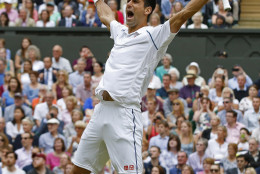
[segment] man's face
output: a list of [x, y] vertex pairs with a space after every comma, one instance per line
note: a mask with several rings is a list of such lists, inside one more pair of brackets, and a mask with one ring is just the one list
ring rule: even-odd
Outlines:
[[[238, 66], [234, 66], [232, 72], [232, 73], [236, 78], [240, 73], [240, 69], [242, 68]], [[219, 2], [221, 2], [220, 0]]]
[[166, 127], [162, 124], [160, 124], [158, 130], [158, 131], [160, 135], [165, 134], [166, 130]]
[[260, 99], [258, 98], [253, 98], [253, 106], [255, 110], [259, 109], [260, 105]]
[[23, 99], [19, 97], [15, 97], [14, 102], [15, 106], [22, 106], [23, 102]]
[[147, 106], [147, 110], [150, 111], [154, 111], [156, 107], [153, 101], [148, 101]]
[[169, 100], [172, 102], [176, 99], [178, 99], [179, 95], [179, 93], [175, 92], [171, 92], [167, 95], [169, 96]]
[[210, 174], [220, 174], [220, 170], [218, 166], [216, 165], [211, 165], [210, 170]]
[[13, 153], [11, 153], [7, 155], [6, 160], [6, 164], [8, 167], [12, 167], [15, 163], [16, 162], [15, 157]]
[[240, 75], [239, 75], [237, 79], [239, 87], [244, 87], [244, 86], [246, 82], [246, 80], [244, 76]]
[[155, 97], [156, 91], [155, 89], [148, 88], [147, 91], [147, 96], [150, 97]]
[[27, 18], [27, 14], [26, 10], [20, 10], [20, 11], [19, 15], [21, 19], [25, 20]]
[[71, 17], [71, 16], [73, 13], [73, 11], [71, 7], [70, 6], [66, 6], [64, 10], [64, 16], [67, 17]]
[[86, 66], [86, 63], [82, 61], [78, 61], [77, 63], [77, 67], [79, 72], [83, 72]]
[[32, 163], [34, 168], [36, 169], [40, 168], [40, 167], [45, 165], [45, 160], [41, 157], [34, 157], [33, 159], [33, 163]]
[[187, 160], [187, 157], [185, 152], [179, 152], [177, 156], [178, 163], [179, 165], [183, 165], [186, 164]]
[[253, 153], [258, 151], [258, 145], [256, 141], [252, 139], [250, 139], [249, 142], [249, 152]]
[[81, 53], [80, 51], [80, 56], [83, 58], [85, 58], [93, 56], [93, 54], [90, 49], [86, 48], [82, 48]]
[[48, 130], [50, 133], [57, 132], [58, 128], [59, 125], [57, 124], [49, 124], [47, 125], [48, 129]]
[[159, 158], [160, 154], [160, 153], [158, 149], [159, 148], [153, 147], [151, 147], [150, 150], [151, 158], [154, 159]]
[[193, 86], [195, 83], [195, 78], [193, 77], [191, 78], [187, 78], [188, 84], [188, 85]]
[[91, 80], [91, 75], [89, 74], [84, 74], [84, 81], [85, 85], [90, 84], [92, 79]]
[[52, 94], [46, 94], [45, 99], [45, 100], [48, 105], [52, 105], [54, 97], [53, 98]]
[[53, 57], [55, 58], [59, 58], [62, 54], [61, 48], [58, 46], [54, 46], [52, 51], [53, 53]]
[[247, 164], [247, 163], [244, 157], [239, 157], [236, 159], [238, 168], [243, 170], [246, 166]]
[[109, 0], [108, 3], [109, 8], [110, 7], [112, 11], [116, 11], [117, 9], [117, 4], [115, 0]]
[[49, 58], [45, 58], [44, 61], [44, 66], [47, 70], [48, 69], [52, 66], [52, 60]]
[[168, 76], [164, 76], [163, 79], [163, 83], [164, 87], [169, 87], [170, 83], [170, 77]]
[[6, 3], [5, 2], [5, 7], [6, 11], [10, 11], [12, 7], [12, 4]]
[[227, 112], [226, 115], [226, 120], [228, 124], [231, 124], [236, 122], [236, 119], [233, 115], [233, 113]]
[[21, 142], [23, 147], [27, 147], [31, 145], [32, 145], [32, 139], [31, 139], [29, 134], [27, 133], [25, 133], [21, 135]]
[[229, 99], [225, 99], [224, 98], [223, 103], [225, 110], [230, 110], [232, 105], [231, 101]]
[[204, 142], [198, 141], [196, 145], [196, 150], [197, 152], [201, 152], [205, 150], [205, 145], [202, 143]]

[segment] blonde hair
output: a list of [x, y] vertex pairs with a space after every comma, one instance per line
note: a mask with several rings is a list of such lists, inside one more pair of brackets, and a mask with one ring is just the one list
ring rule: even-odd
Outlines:
[[41, 58], [40, 49], [35, 45], [30, 45], [28, 48], [28, 52], [32, 50], [33, 51], [35, 52], [36, 58], [38, 60], [42, 59]]
[[224, 98], [224, 92], [228, 91], [228, 93], [229, 91], [231, 95], [232, 93], [232, 99], [231, 97], [232, 101], [236, 98], [235, 97], [234, 93], [232, 89], [228, 87], [226, 87], [222, 90], [222, 93], [221, 97]]
[[[64, 73], [65, 75], [65, 85], [68, 86], [69, 84], [69, 80], [67, 71], [63, 70], [59, 70], [57, 74], [58, 77], [60, 74], [60, 73]], [[59, 84], [59, 78], [57, 78], [57, 80], [56, 84]]]
[[74, 109], [77, 104], [77, 100], [75, 96], [68, 96], [65, 100], [66, 105], [67, 103], [67, 102], [71, 101], [73, 103], [74, 107]]
[[257, 174], [254, 168], [252, 167], [248, 167], [250, 168], [247, 168], [245, 172], [249, 171], [250, 173], [251, 174]]
[[[175, 102], [179, 103], [180, 107], [180, 111], [181, 115], [185, 116], [183, 115], [185, 115], [184, 110], [184, 106], [183, 102], [179, 99], [175, 99], [173, 102], [173, 103], [177, 103]], [[174, 116], [175, 113], [173, 109], [172, 113]]]
[[[186, 120], [182, 122], [182, 124], [185, 123], [189, 128], [189, 143], [192, 143], [194, 139], [193, 138], [192, 130], [192, 126], [190, 122], [187, 120]], [[182, 142], [183, 138], [183, 134], [180, 135], [180, 139]]]
[[34, 125], [32, 121], [33, 120], [31, 120], [27, 117], [23, 119], [22, 122], [22, 123], [26, 123], [25, 122], [30, 124], [32, 127]]
[[82, 128], [86, 128], [87, 124], [83, 121], [81, 120], [79, 120], [75, 122], [75, 128], [78, 127]]

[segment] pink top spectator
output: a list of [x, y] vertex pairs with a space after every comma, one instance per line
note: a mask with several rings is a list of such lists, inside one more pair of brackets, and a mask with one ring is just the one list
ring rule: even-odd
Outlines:
[[[19, 16], [17, 11], [13, 9], [11, 9], [10, 12], [7, 12], [9, 19], [11, 22], [15, 22], [15, 21], [18, 17]], [[7, 9], [2, 9], [1, 11], [0, 9], [0, 14], [7, 11], [5, 10]]]
[[[54, 155], [54, 152], [50, 153], [49, 153], [46, 158], [46, 165], [49, 165], [51, 170], [53, 170], [53, 168], [60, 165], [60, 158]], [[70, 155], [67, 151], [66, 154], [70, 156]]]

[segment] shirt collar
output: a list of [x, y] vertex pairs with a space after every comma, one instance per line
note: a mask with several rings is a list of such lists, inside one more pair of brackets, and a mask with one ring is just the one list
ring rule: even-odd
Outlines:
[[140, 28], [134, 32], [133, 32], [129, 34], [128, 31], [128, 27], [124, 27], [122, 30], [125, 34], [130, 36], [131, 35], [135, 35], [136, 36], [140, 35], [143, 31], [147, 29], [147, 26], [143, 26], [145, 27]]

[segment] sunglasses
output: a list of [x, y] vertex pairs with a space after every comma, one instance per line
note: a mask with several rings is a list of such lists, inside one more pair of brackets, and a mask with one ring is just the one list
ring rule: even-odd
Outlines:
[[173, 105], [180, 105], [180, 103], [173, 103]]
[[224, 104], [231, 103], [228, 101], [223, 101]]
[[210, 171], [216, 173], [214, 172], [219, 172], [219, 169], [210, 169]]
[[25, 139], [26, 140], [30, 138], [28, 137], [23, 137], [20, 139]]

